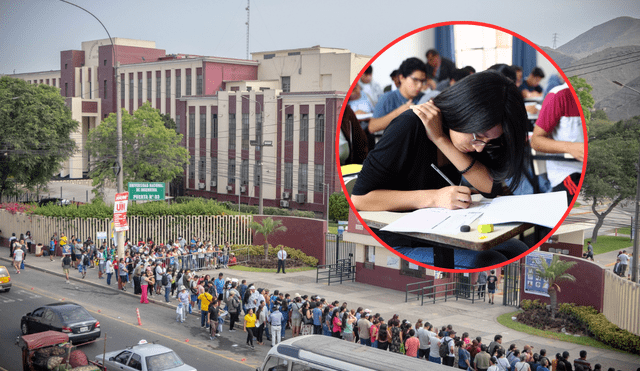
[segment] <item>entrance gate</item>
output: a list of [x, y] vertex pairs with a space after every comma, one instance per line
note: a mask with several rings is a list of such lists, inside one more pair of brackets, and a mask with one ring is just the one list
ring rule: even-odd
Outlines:
[[518, 262], [515, 262], [503, 267], [504, 280], [503, 281], [503, 305], [518, 307], [520, 302], [520, 280], [524, 272], [524, 265], [522, 265]]

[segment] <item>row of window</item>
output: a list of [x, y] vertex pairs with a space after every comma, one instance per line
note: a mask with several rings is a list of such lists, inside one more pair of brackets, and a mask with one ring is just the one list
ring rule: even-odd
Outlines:
[[[181, 98], [182, 94], [181, 87], [181, 76], [178, 74], [175, 78], [175, 88], [174, 92], [175, 98]], [[203, 95], [203, 74], [196, 75], [196, 95]], [[129, 73], [129, 99], [134, 99], [134, 73]], [[186, 95], [188, 96], [192, 95], [192, 75], [186, 75]], [[167, 96], [171, 96], [172, 86], [172, 80], [170, 75], [165, 77], [165, 91], [168, 92]], [[161, 77], [155, 77], [156, 85], [156, 92], [155, 97], [158, 99], [162, 97], [161, 92]], [[142, 99], [143, 95], [143, 79], [139, 77], [137, 88], [137, 99]], [[147, 91], [147, 101], [151, 100], [152, 85], [153, 77], [147, 79], [146, 89]], [[105, 99], [108, 95], [107, 84], [107, 80], [104, 80], [103, 84], [104, 88], [103, 92]], [[121, 82], [121, 98], [124, 99], [125, 93], [125, 84]]]

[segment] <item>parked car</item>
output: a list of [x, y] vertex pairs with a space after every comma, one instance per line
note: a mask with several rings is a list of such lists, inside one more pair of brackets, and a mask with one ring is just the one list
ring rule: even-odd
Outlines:
[[9, 292], [12, 286], [11, 279], [8, 269], [4, 266], [0, 266], [0, 289], [1, 289], [6, 292]]
[[[121, 350], [104, 353], [105, 370], [133, 370], [152, 371], [156, 370], [169, 371], [198, 371], [194, 368], [184, 363], [176, 353], [170, 348], [157, 344], [149, 343], [142, 339], [137, 345]], [[102, 365], [103, 355], [100, 354], [95, 356], [95, 361]]]
[[101, 333], [100, 323], [84, 308], [78, 304], [70, 303], [54, 303], [36, 309], [22, 317], [21, 322], [21, 331], [23, 335], [51, 330], [66, 333], [74, 344], [91, 341], [100, 337]]
[[63, 206], [69, 205], [72, 203], [69, 200], [55, 197], [51, 198], [46, 198], [42, 199], [38, 202], [38, 206], [42, 206], [50, 203], [54, 203], [58, 205]]

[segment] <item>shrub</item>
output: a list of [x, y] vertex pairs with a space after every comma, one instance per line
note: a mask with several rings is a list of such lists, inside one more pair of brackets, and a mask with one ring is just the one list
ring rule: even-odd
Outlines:
[[13, 203], [1, 203], [0, 205], [0, 209], [2, 209], [6, 210], [12, 214], [20, 213], [24, 213], [29, 214], [33, 213], [37, 206], [29, 204]]
[[603, 314], [598, 312], [594, 307], [576, 306], [569, 304], [561, 304], [559, 310], [565, 313], [571, 314], [578, 318], [589, 330], [598, 341], [611, 346], [617, 349], [634, 354], [640, 355], [640, 336], [633, 334], [626, 330], [621, 329], [617, 326], [609, 321]]

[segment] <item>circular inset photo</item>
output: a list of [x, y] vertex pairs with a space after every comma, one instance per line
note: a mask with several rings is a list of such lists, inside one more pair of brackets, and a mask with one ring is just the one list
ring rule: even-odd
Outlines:
[[372, 58], [353, 83], [342, 109], [341, 126], [336, 133], [336, 156], [339, 161], [345, 195], [359, 222], [377, 241], [410, 264], [441, 271], [481, 271], [507, 264], [523, 257], [551, 237], [567, 215], [579, 192], [582, 183], [587, 152], [586, 129], [580, 103], [569, 79], [540, 48], [513, 32], [493, 25], [474, 22], [451, 22], [417, 29], [393, 41]]

